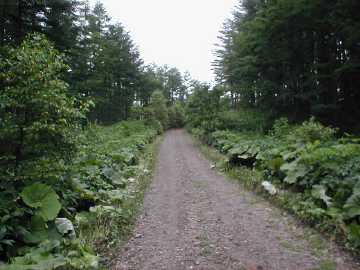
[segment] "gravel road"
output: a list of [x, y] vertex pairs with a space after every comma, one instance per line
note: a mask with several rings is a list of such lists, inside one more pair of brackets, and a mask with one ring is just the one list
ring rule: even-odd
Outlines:
[[145, 196], [143, 213], [138, 220], [133, 237], [120, 251], [113, 270], [143, 270], [152, 269], [183, 270], [187, 269], [204, 270], [243, 269], [254, 270], [266, 269], [287, 270], [317, 269], [332, 270], [359, 269], [355, 262], [333, 244], [323, 240], [319, 235], [310, 234], [308, 229], [297, 225], [293, 218], [259, 197], [242, 189], [239, 184], [228, 180], [211, 168], [211, 164], [199, 151], [188, 134], [182, 130], [168, 131], [161, 145], [153, 183]]

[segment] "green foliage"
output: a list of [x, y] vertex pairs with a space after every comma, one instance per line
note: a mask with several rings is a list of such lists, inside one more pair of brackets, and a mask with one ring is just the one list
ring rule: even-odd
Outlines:
[[[58, 175], [59, 179], [68, 179], [60, 186], [56, 185], [52, 187], [42, 183], [35, 183], [28, 185], [16, 196], [20, 196], [25, 205], [21, 206], [9, 195], [9, 191], [1, 190], [1, 202], [0, 211], [4, 213], [1, 226], [0, 243], [2, 250], [13, 263], [6, 265], [4, 269], [49, 269], [49, 267], [56, 269], [92, 269], [97, 267], [99, 260], [84, 244], [96, 248], [102, 248], [99, 243], [106, 241], [115, 245], [120, 236], [127, 228], [131, 215], [132, 210], [126, 208], [126, 204], [131, 198], [128, 188], [137, 174], [147, 171], [138, 163], [144, 147], [154, 139], [157, 133], [155, 127], [147, 125], [140, 121], [133, 121], [107, 127], [92, 126], [80, 134], [78, 149], [73, 161], [66, 166], [62, 175]], [[43, 250], [48, 241], [57, 245]], [[22, 234], [20, 240], [18, 236], [19, 229]], [[93, 232], [102, 232], [95, 236]]]
[[[98, 3], [91, 9], [86, 1], [18, 1], [12, 5], [0, 5], [2, 16], [0, 58], [0, 239], [0, 269], [98, 269], [99, 260], [92, 248], [99, 253], [115, 245], [129, 225], [135, 206], [128, 205], [133, 198], [133, 184], [138, 176], [145, 177], [149, 172], [140, 161], [144, 151], [148, 144], [169, 125], [167, 112], [171, 112], [171, 125], [183, 126], [183, 105], [191, 79], [174, 68], [162, 67], [145, 67], [129, 34], [120, 24], [113, 24], [102, 4]], [[135, 119], [140, 121], [125, 122], [105, 128], [91, 125], [88, 120], [110, 123], [129, 118], [131, 109], [135, 103], [139, 104]], [[157, 89], [167, 98], [156, 96], [150, 103], [150, 96]], [[181, 104], [174, 104], [177, 99]]]
[[99, 265], [99, 258], [93, 255], [80, 244], [74, 241], [72, 242], [65, 241], [62, 243], [56, 240], [52, 241], [46, 240], [37, 247], [31, 248], [26, 255], [13, 258], [11, 265], [0, 266], [0, 270], [38, 270], [61, 269], [97, 269]]
[[[204, 140], [228, 156], [227, 160], [228, 166], [235, 168], [239, 166], [246, 166], [262, 172], [267, 183], [273, 185], [278, 189], [288, 190], [290, 196], [285, 192], [278, 192], [274, 195], [286, 207], [308, 222], [318, 224], [322, 228], [334, 232], [347, 239], [349, 246], [359, 249], [360, 188], [360, 145], [356, 139], [336, 138], [337, 130], [321, 125], [313, 119], [300, 125], [289, 125], [285, 119], [276, 120], [273, 128], [268, 135], [262, 135], [258, 133], [223, 131], [217, 131], [206, 135], [201, 129], [194, 129], [195, 136], [203, 136]], [[257, 180], [252, 185], [261, 187], [261, 183]]]
[[[96, 247], [99, 252], [112, 248], [119, 242], [128, 229], [134, 209], [128, 206], [128, 202], [133, 199], [133, 186], [141, 175], [145, 175], [149, 173], [143, 164], [139, 164], [140, 157], [148, 144], [156, 137], [157, 133], [156, 127], [146, 124], [142, 121], [123, 122], [106, 128], [95, 126], [91, 127], [84, 135], [83, 142], [79, 155], [76, 159], [72, 168], [73, 177], [76, 188], [76, 194], [69, 195], [70, 199], [76, 197], [76, 209], [74, 222], [77, 233], [84, 243]], [[72, 211], [73, 205], [68, 205], [68, 211]]]
[[295, 142], [301, 144], [313, 143], [317, 141], [322, 141], [324, 142], [329, 141], [334, 139], [336, 133], [335, 129], [329, 127], [325, 127], [325, 126], [315, 121], [314, 118], [309, 119], [311, 120], [305, 122], [300, 126], [297, 128], [292, 130], [287, 136], [287, 140], [290, 142]]
[[156, 91], [152, 93], [150, 103], [148, 108], [150, 117], [150, 119], [153, 119], [159, 121], [164, 129], [168, 128], [169, 122], [169, 116], [168, 109], [166, 104], [166, 100], [163, 94], [159, 91]]
[[[6, 262], [0, 269], [96, 269], [100, 259], [86, 246], [97, 247], [95, 242], [85, 241], [81, 226], [77, 222], [77, 213], [91, 213], [96, 221], [101, 220], [112, 225], [115, 233], [120, 233], [128, 224], [130, 214], [122, 207], [130, 197], [127, 188], [131, 178], [143, 170], [138, 163], [144, 147], [157, 135], [156, 127], [150, 123], [146, 125], [141, 121], [127, 122], [106, 128], [89, 126], [85, 131], [81, 126], [90, 105], [70, 96], [67, 85], [61, 78], [67, 67], [63, 62], [62, 57], [42, 35], [31, 35], [17, 48], [7, 49], [7, 60], [1, 63], [2, 90], [0, 94], [1, 103], [0, 110], [1, 114], [0, 145], [1, 156], [0, 165], [0, 261]], [[90, 229], [101, 225], [97, 221]], [[107, 239], [116, 239], [110, 234]]]
[[290, 134], [290, 133], [293, 128], [289, 123], [287, 118], [280, 118], [276, 120], [275, 120], [272, 128], [269, 133], [270, 133], [270, 135], [278, 139], [283, 139]]
[[184, 126], [185, 124], [185, 112], [183, 106], [180, 102], [176, 102], [175, 104], [171, 106], [168, 110], [169, 120], [169, 127], [172, 128], [180, 128]]
[[358, 182], [355, 186], [351, 195], [347, 200], [345, 206], [344, 204], [344, 208], [346, 211], [346, 217], [351, 218], [349, 219], [354, 218], [360, 216], [360, 182]]
[[[5, 84], [0, 96], [2, 103], [0, 110], [2, 117], [0, 134], [2, 142], [2, 148], [6, 156], [2, 161], [18, 164], [24, 160], [36, 159], [40, 156], [46, 158], [61, 156], [70, 156], [76, 148], [72, 131], [77, 127], [77, 122], [84, 116], [83, 111], [79, 110], [78, 101], [68, 95], [67, 84], [61, 80], [61, 74], [66, 68], [59, 53], [55, 50], [49, 42], [40, 35], [32, 35], [18, 48], [9, 50], [7, 60], [2, 62], [1, 77]], [[85, 109], [86, 103], [80, 106]]]
[[141, 66], [142, 62], [139, 54], [128, 32], [119, 24], [111, 24], [110, 19], [101, 3], [97, 3], [92, 11], [88, 11], [88, 15], [84, 18], [87, 23], [83, 30], [85, 34], [84, 38], [77, 48], [77, 58], [70, 78], [73, 88], [84, 97], [93, 100], [95, 104], [88, 116], [91, 120], [95, 120], [104, 123], [114, 123], [118, 121], [128, 119], [132, 105], [135, 99], [135, 95], [140, 91], [141, 77]]
[[38, 215], [44, 219], [44, 221], [49, 221], [54, 220], [57, 216], [61, 208], [61, 204], [60, 204], [58, 196], [52, 188], [44, 184], [36, 183], [30, 186], [26, 186], [20, 194], [22, 199], [26, 205], [31, 207], [37, 209], [35, 215]]
[[240, 132], [249, 131], [258, 132], [262, 133], [265, 129], [266, 125], [266, 120], [263, 114], [254, 110], [241, 108], [236, 110], [228, 110], [220, 112], [217, 117], [218, 121], [217, 130], [231, 130]]
[[[0, 29], [0, 59], [7, 59], [6, 50], [7, 46], [18, 46], [29, 33], [38, 32], [43, 34], [54, 43], [55, 48], [65, 55], [64, 61], [67, 65], [63, 78], [69, 85], [71, 95], [85, 101], [91, 101], [93, 105], [87, 115], [88, 119], [106, 124], [111, 124], [121, 120], [129, 119], [132, 106], [135, 102], [141, 106], [148, 106], [151, 94], [157, 90], [161, 91], [166, 99], [167, 106], [171, 106], [177, 101], [184, 103], [192, 81], [188, 73], [182, 74], [176, 67], [150, 65], [145, 66], [129, 32], [119, 23], [114, 23], [101, 2], [90, 5], [87, 0], [17, 1], [12, 4], [7, 4], [2, 0], [0, 7], [1, 20]], [[0, 88], [4, 82], [0, 79]]]
[[226, 87], [234, 107], [244, 106], [256, 109], [267, 113], [270, 118], [285, 116], [296, 122], [301, 122], [314, 115], [324, 123], [333, 125], [345, 130], [358, 132], [360, 110], [358, 105], [360, 101], [359, 88], [359, 60], [360, 52], [358, 48], [360, 37], [360, 19], [355, 11], [360, 9], [360, 1], [336, 1], [330, 2], [325, 0], [307, 1], [282, 0], [278, 1], [260, 1], [248, 0], [240, 1], [231, 19], [227, 21], [221, 34], [220, 40], [222, 44], [217, 51], [218, 58], [214, 65], [218, 80]]
[[223, 88], [218, 88], [210, 89], [210, 86], [206, 84], [199, 84], [195, 86], [192, 94], [187, 102], [186, 107], [186, 121], [190, 127], [199, 127], [207, 133], [215, 131], [218, 123], [218, 119], [217, 117], [220, 112], [222, 108], [221, 99], [222, 94], [223, 96]]
[[59, 196], [70, 183], [64, 176], [68, 167], [78, 148], [75, 133], [80, 130], [80, 123], [87, 109], [87, 104], [80, 102], [68, 94], [67, 84], [61, 80], [62, 72], [67, 68], [64, 64], [61, 56], [42, 35], [30, 35], [19, 48], [9, 49], [7, 61], [2, 62], [2, 70], [1, 77], [5, 83], [0, 97], [2, 101], [1, 112], [2, 117], [1, 122], [0, 141], [2, 158], [0, 164], [0, 194], [1, 205], [0, 210], [1, 222], [0, 227], [1, 259], [7, 259], [27, 253], [23, 258], [14, 259], [14, 265], [29, 265], [34, 264], [31, 269], [48, 269], [47, 267], [58, 267], [61, 261], [57, 256], [47, 255], [43, 258], [41, 253], [33, 254], [26, 252], [47, 240], [58, 241], [61, 247], [66, 238], [62, 239], [61, 234], [57, 231], [55, 218], [65, 209], [65, 198]]
[[231, 130], [241, 132], [263, 132], [266, 127], [266, 119], [263, 113], [249, 108], [241, 107], [234, 109], [230, 109], [231, 107], [230, 102], [225, 95], [225, 90], [223, 87], [217, 86], [211, 89], [207, 84], [200, 84], [195, 86], [193, 93], [190, 96], [186, 104], [186, 108], [185, 113], [188, 126], [194, 128], [200, 127], [206, 134], [208, 134], [217, 130]]

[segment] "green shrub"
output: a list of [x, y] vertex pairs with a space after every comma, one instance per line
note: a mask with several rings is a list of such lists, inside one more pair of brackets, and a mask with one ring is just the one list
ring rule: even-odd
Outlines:
[[62, 74], [67, 68], [63, 61], [61, 56], [42, 35], [31, 35], [17, 48], [9, 50], [7, 61], [1, 62], [1, 78], [4, 83], [4, 87], [0, 94], [1, 105], [0, 140], [1, 151], [0, 170], [0, 216], [2, 217], [0, 227], [0, 259], [7, 259], [15, 255], [25, 246], [32, 246], [47, 238], [56, 239], [60, 235], [55, 226], [55, 220], [60, 212], [64, 207], [63, 201], [59, 197], [65, 187], [69, 186], [68, 178], [63, 177], [67, 167], [77, 152], [78, 147], [75, 134], [80, 131], [81, 120], [85, 118], [87, 104], [82, 104], [74, 98], [69, 96], [67, 85], [61, 78]]
[[145, 109], [147, 113], [147, 119], [159, 121], [162, 125], [163, 129], [167, 129], [169, 124], [169, 116], [168, 109], [166, 104], [166, 100], [164, 96], [161, 91], [154, 91], [151, 96], [151, 98], [149, 106]]
[[[307, 221], [320, 224], [323, 228], [337, 233], [346, 237], [349, 245], [354, 248], [360, 248], [360, 141], [353, 137], [336, 138], [337, 130], [324, 126], [312, 119], [300, 125], [290, 125], [286, 119], [278, 119], [267, 137], [258, 133], [223, 131], [217, 131], [206, 135], [206, 142], [212, 145], [223, 153], [228, 155], [228, 162], [232, 167], [245, 166], [262, 171], [265, 179], [278, 188], [288, 190], [292, 195], [286, 196], [281, 193], [272, 196], [278, 196], [285, 206]], [[197, 129], [194, 134], [204, 137], [205, 131]]]
[[220, 130], [229, 130], [241, 132], [256, 132], [263, 133], [265, 128], [266, 123], [265, 118], [263, 114], [257, 111], [248, 109], [240, 109], [236, 111], [225, 111], [218, 113], [217, 120], [218, 120], [217, 129]]
[[1, 63], [1, 78], [5, 84], [0, 94], [1, 107], [0, 140], [0, 269], [96, 269], [100, 260], [92, 250], [101, 241], [113, 242], [114, 235], [108, 234], [100, 236], [93, 241], [86, 241], [81, 225], [77, 221], [86, 219], [95, 220], [98, 227], [100, 219], [112, 225], [113, 233], [119, 234], [129, 223], [130, 212], [122, 206], [131, 198], [127, 189], [130, 179], [139, 172], [146, 173], [138, 163], [145, 146], [153, 140], [157, 133], [155, 125], [145, 125], [143, 121], [130, 121], [108, 127], [101, 127], [90, 125], [81, 129], [81, 123], [89, 106], [69, 96], [66, 83], [61, 80], [62, 72], [67, 69], [58, 53], [45, 38], [36, 34], [27, 38], [19, 48], [9, 50], [7, 61]]
[[184, 126], [185, 124], [185, 112], [182, 104], [178, 102], [177, 102], [169, 108], [169, 127], [172, 128], [180, 128]]
[[326, 127], [320, 123], [315, 121], [313, 118], [305, 122], [301, 125], [297, 127], [292, 129], [290, 133], [288, 134], [287, 139], [290, 143], [298, 143], [300, 144], [313, 143], [316, 141], [321, 141], [323, 142], [333, 140], [335, 139], [335, 135], [337, 132], [337, 130], [329, 127]]
[[276, 138], [283, 139], [290, 134], [290, 133], [293, 128], [294, 127], [290, 125], [288, 119], [286, 118], [280, 118], [276, 120], [275, 121], [272, 128], [269, 133], [272, 136]]

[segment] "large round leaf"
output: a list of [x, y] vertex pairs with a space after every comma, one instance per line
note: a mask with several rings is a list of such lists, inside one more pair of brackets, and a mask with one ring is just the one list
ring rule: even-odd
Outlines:
[[38, 244], [45, 241], [46, 240], [60, 240], [62, 239], [62, 235], [58, 232], [54, 224], [51, 223], [49, 224], [46, 223], [41, 216], [37, 215], [34, 215], [31, 220], [30, 229], [30, 230], [25, 232], [23, 236], [23, 239], [25, 243], [36, 244]]
[[37, 209], [37, 214], [39, 215], [46, 221], [54, 220], [57, 216], [61, 208], [61, 205], [59, 201], [59, 197], [51, 187], [44, 184], [38, 183], [32, 185], [25, 188], [20, 195], [23, 200], [25, 204], [33, 208]]

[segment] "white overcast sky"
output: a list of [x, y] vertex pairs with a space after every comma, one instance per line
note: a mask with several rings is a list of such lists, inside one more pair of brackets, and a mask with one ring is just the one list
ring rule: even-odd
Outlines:
[[[217, 37], [224, 21], [231, 16], [231, 13], [238, 1], [236, 0], [100, 0], [105, 6], [109, 14], [114, 20], [123, 24], [128, 31], [130, 31], [132, 37], [139, 49], [142, 57], [146, 63], [155, 63], [159, 65], [165, 64], [179, 68], [182, 71], [189, 71], [193, 78], [203, 81], [209, 81], [213, 80], [214, 76], [211, 70], [211, 63], [214, 59], [213, 52], [215, 48], [214, 44], [218, 42]], [[96, 0], [91, 0], [91, 4], [97, 2]]]

